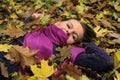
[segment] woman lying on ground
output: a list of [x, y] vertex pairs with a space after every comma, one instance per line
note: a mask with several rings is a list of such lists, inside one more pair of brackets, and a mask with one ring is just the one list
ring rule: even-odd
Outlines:
[[[17, 45], [15, 44], [21, 45], [24, 47], [30, 46], [29, 47], [31, 50], [38, 49], [40, 50], [33, 56], [37, 56], [40, 59], [49, 59], [50, 56], [56, 54], [56, 48], [60, 46], [65, 46], [65, 45], [69, 46], [70, 45], [74, 45], [74, 47], [70, 48], [71, 54], [70, 60], [76, 65], [85, 67], [90, 68], [98, 72], [105, 72], [109, 70], [113, 69], [114, 65], [112, 58], [102, 49], [97, 46], [93, 41], [94, 38], [96, 38], [96, 34], [95, 33], [90, 27], [76, 19], [67, 19], [69, 20], [60, 21], [54, 24], [48, 26], [42, 29], [32, 32], [27, 32], [24, 37], [21, 38], [21, 37], [17, 39], [10, 44], [15, 45]], [[0, 52], [0, 62], [4, 62], [7, 68], [9, 73], [11, 73], [17, 71], [18, 69], [19, 64], [11, 64], [9, 60], [5, 59], [4, 56], [5, 54], [2, 52]], [[25, 20], [25, 23], [27, 23], [31, 21], [32, 17], [30, 17]], [[22, 42], [24, 43], [21, 43]], [[82, 47], [79, 47], [80, 46]]]

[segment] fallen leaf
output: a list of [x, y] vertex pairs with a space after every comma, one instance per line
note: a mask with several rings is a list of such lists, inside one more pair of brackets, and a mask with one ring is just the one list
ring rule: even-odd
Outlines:
[[120, 73], [117, 71], [115, 71], [115, 75], [114, 80], [120, 80]]
[[75, 65], [73, 63], [70, 63], [66, 64], [61, 64], [61, 68], [60, 71], [58, 67], [58, 73], [57, 74], [53, 74], [52, 76], [52, 80], [66, 80], [66, 75], [70, 75], [69, 76], [74, 78], [76, 80], [80, 80], [80, 77], [85, 74], [86, 74], [87, 77], [92, 80], [101, 80], [101, 76], [95, 71], [93, 71], [89, 68], [87, 68]]
[[111, 29], [115, 30], [117, 29], [113, 26], [111, 25], [113, 24], [104, 19], [101, 19], [99, 20], [104, 27], [107, 27]]
[[20, 61], [21, 57], [19, 53], [18, 54], [18, 50], [17, 52], [13, 47], [11, 47], [8, 52], [5, 56], [6, 59], [11, 61], [12, 63], [16, 63], [14, 62], [19, 63], [21, 61], [21, 59]]
[[90, 80], [86, 75], [82, 75], [80, 78], [80, 80]]
[[120, 12], [120, 4], [117, 2], [114, 3], [114, 8], [118, 11]]
[[70, 58], [71, 54], [71, 53], [67, 46], [63, 46], [65, 47], [60, 48], [62, 47], [58, 47], [56, 50], [60, 53], [59, 54], [53, 55], [49, 58], [50, 61], [57, 64], [58, 65], [63, 62], [66, 58]]
[[4, 63], [0, 62], [0, 71], [1, 75], [5, 76], [3, 77], [8, 77], [9, 75], [7, 69], [8, 68], [6, 68]]
[[84, 12], [84, 8], [82, 4], [82, 6], [78, 5], [76, 7], [76, 11], [81, 14]]
[[65, 59], [65, 58], [69, 58], [71, 54], [70, 50], [69, 49], [67, 46], [62, 46], [64, 47], [58, 47], [56, 50], [60, 52], [59, 55]]
[[68, 75], [66, 75], [66, 79], [69, 80], [77, 80], [72, 77]]
[[39, 50], [30, 50], [29, 47], [25, 47], [16, 45], [11, 46], [22, 55], [28, 57], [30, 57], [37, 53]]
[[0, 32], [3, 33], [10, 36], [10, 37], [14, 37], [17, 38], [24, 35], [25, 33], [21, 28], [17, 27], [16, 27], [13, 25], [8, 25], [10, 26], [6, 26], [8, 27], [4, 30]]
[[98, 26], [92, 29], [96, 32], [96, 37], [103, 37], [107, 34], [109, 33], [108, 29], [100, 28], [102, 27]]
[[86, 13], [82, 15], [82, 16], [86, 18], [93, 19], [94, 17], [94, 15], [90, 13]]
[[115, 68], [117, 66], [120, 66], [120, 51], [118, 50], [119, 51], [115, 52], [113, 56]]
[[99, 1], [98, 3], [99, 5], [98, 6], [99, 10], [100, 10], [106, 7], [107, 3], [106, 1], [102, 2]]
[[96, 3], [98, 1], [96, 0], [90, 0], [90, 3]]
[[37, 50], [31, 50], [27, 47], [24, 48], [24, 47], [16, 45], [13, 45], [6, 56], [4, 57], [7, 59], [11, 61], [12, 62], [20, 62], [20, 64], [24, 69], [26, 65], [27, 66], [30, 66], [28, 65], [36, 64], [37, 59], [38, 58], [34, 57], [34, 53], [35, 54], [39, 51]]
[[111, 41], [113, 41], [116, 43], [119, 43], [120, 45], [120, 34], [115, 32], [112, 32], [107, 35], [107, 36], [115, 38]]
[[68, 63], [70, 64], [62, 65], [63, 71], [64, 71], [69, 75], [76, 79], [76, 80], [80, 80], [79, 79], [82, 74], [82, 71], [78, 69], [78, 66], [74, 66], [72, 63]]
[[39, 66], [35, 64], [36, 65], [32, 65], [30, 66], [31, 70], [33, 73], [35, 77], [46, 78], [50, 76], [54, 73], [54, 66], [53, 65], [49, 66], [48, 63], [48, 61], [44, 60], [40, 60], [40, 64], [41, 63], [39, 68]]
[[115, 52], [116, 52], [116, 49], [113, 49], [107, 48], [105, 49], [108, 54]]
[[3, 52], [8, 52], [8, 51], [11, 47], [13, 45], [5, 44], [0, 44], [0, 51]]
[[[21, 57], [21, 61], [20, 62], [22, 67], [25, 68], [23, 67], [28, 66], [32, 64], [35, 64], [37, 60], [38, 59], [34, 57], [34, 53], [35, 54], [40, 50], [30, 50], [29, 47], [25, 47], [25, 48], [21, 46], [15, 45], [13, 47], [18, 53], [19, 51], [19, 53]], [[35, 59], [36, 59], [36, 60], [35, 61]]]
[[13, 12], [10, 16], [10, 18], [17, 19], [19, 17], [14, 13]]
[[56, 7], [61, 7], [63, 3], [63, 0], [54, 5]]

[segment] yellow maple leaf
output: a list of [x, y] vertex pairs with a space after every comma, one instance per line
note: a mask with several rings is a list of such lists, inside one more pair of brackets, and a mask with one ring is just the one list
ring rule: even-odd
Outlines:
[[120, 4], [117, 2], [114, 3], [114, 8], [118, 11], [120, 11]]
[[11, 18], [16, 19], [19, 17], [14, 13], [13, 12], [10, 16]]
[[75, 7], [76, 11], [81, 14], [85, 12], [84, 11], [88, 10], [88, 7], [82, 3], [81, 3]]
[[3, 20], [0, 20], [0, 24], [4, 23], [3, 22]]
[[114, 60], [115, 67], [116, 67], [120, 66], [120, 51], [118, 50], [119, 51], [115, 52], [113, 56]]
[[79, 5], [76, 6], [76, 11], [79, 13], [83, 13], [84, 11], [84, 7]]
[[106, 29], [104, 29], [99, 26], [98, 26], [93, 29], [96, 33], [96, 37], [103, 37], [107, 34], [108, 34], [109, 31]]
[[8, 49], [10, 49], [12, 45], [6, 44], [0, 44], [0, 51], [7, 52], [8, 52]]
[[112, 52], [115, 52], [116, 50], [117, 49], [113, 49], [107, 48], [105, 49], [108, 54]]
[[114, 80], [120, 80], [120, 73], [117, 71], [115, 71], [115, 75]]
[[63, 3], [63, 0], [54, 5], [56, 7], [61, 7]]
[[100, 19], [103, 18], [104, 20], [105, 17], [104, 12], [100, 12], [99, 14], [96, 14], [96, 19]]
[[54, 73], [54, 69], [53, 65], [49, 66], [48, 63], [48, 61], [44, 60], [39, 61], [41, 62], [41, 67], [39, 67], [36, 65], [31, 65], [30, 67], [35, 77], [46, 78], [50, 76]]

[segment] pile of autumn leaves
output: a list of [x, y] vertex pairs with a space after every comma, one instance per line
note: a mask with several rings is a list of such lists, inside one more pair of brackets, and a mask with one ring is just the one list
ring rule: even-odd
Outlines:
[[[32, 56], [39, 50], [35, 50], [31, 51], [28, 47], [24, 48], [22, 46], [14, 45], [9, 44], [15, 39], [21, 37], [19, 36], [24, 36], [26, 30], [27, 31], [31, 32], [33, 31], [42, 28], [47, 25], [52, 24], [63, 19], [70, 18], [80, 18], [80, 20], [84, 22], [94, 29], [97, 34], [97, 38], [96, 43], [99, 46], [103, 48], [113, 57], [115, 64], [115, 69], [112, 71], [103, 75], [102, 74], [104, 80], [110, 78], [112, 75], [112, 78], [116, 79], [120, 79], [120, 74], [117, 69], [120, 67], [119, 63], [120, 59], [119, 60], [120, 54], [120, 32], [119, 34], [120, 26], [120, 5], [119, 7], [120, 2], [119, 0], [113, 1], [115, 0], [105, 0], [107, 1], [99, 0], [63, 0], [59, 2], [59, 0], [25, 0], [24, 2], [21, 0], [15, 0], [17, 1], [11, 0], [1, 0], [0, 3], [0, 51], [5, 53], [8, 54], [4, 57], [12, 62], [10, 63], [15, 63], [13, 62], [19, 63], [19, 61], [23, 69], [25, 66], [29, 66], [31, 71], [33, 75], [31, 76], [27, 74], [23, 75], [20, 75], [20, 74], [16, 72], [12, 74], [8, 74], [7, 69], [7, 67], [3, 64], [5, 63], [0, 62], [0, 66], [2, 74], [6, 77], [10, 76], [14, 79], [24, 80], [26, 79], [30, 80], [43, 79], [64, 80], [85, 80], [94, 79], [96, 80], [101, 79], [101, 76], [99, 75], [94, 71], [81, 67], [76, 66], [71, 63], [67, 65], [66, 64], [62, 64], [63, 69], [56, 75], [52, 74], [56, 71], [55, 68], [59, 66], [59, 65], [65, 58], [70, 56], [70, 53], [65, 46], [61, 49], [57, 49], [59, 50], [61, 54], [56, 56], [52, 56], [49, 61], [43, 60], [39, 60], [35, 57]], [[26, 24], [24, 24], [24, 20], [28, 17], [33, 13], [36, 13], [34, 12], [38, 12], [41, 14], [39, 18], [35, 19], [34, 16], [32, 21]]]

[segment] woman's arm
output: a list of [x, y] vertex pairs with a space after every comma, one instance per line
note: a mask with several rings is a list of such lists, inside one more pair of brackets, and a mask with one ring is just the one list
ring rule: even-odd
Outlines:
[[24, 23], [26, 24], [27, 23], [32, 21], [32, 19], [36, 19], [42, 14], [37, 12], [35, 13], [32, 14], [32, 15], [25, 19]]
[[89, 68], [90, 68], [99, 72], [106, 71], [113, 69], [114, 65], [114, 63], [112, 59], [104, 50], [100, 48], [92, 42], [91, 43], [90, 42], [86, 48], [86, 50], [84, 54], [79, 54], [76, 58], [74, 62], [74, 64], [81, 66], [83, 66]]
[[27, 24], [27, 23], [32, 21], [32, 16], [30, 16], [24, 20], [24, 23]]

